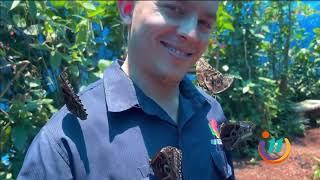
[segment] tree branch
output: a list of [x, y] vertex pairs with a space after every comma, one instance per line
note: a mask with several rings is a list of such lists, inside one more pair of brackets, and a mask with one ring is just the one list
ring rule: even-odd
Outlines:
[[4, 89], [5, 90], [1, 92], [0, 97], [0, 98], [4, 96], [5, 94], [9, 89], [12, 84], [20, 75], [22, 71], [26, 68], [29, 63], [30, 65], [30, 61], [26, 60], [24, 60], [17, 63], [18, 64], [14, 64], [11, 66], [22, 65], [22, 66], [17, 72], [13, 78], [6, 86]]

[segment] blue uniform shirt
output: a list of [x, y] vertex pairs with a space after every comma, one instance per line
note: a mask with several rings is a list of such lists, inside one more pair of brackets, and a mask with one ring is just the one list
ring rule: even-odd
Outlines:
[[214, 119], [219, 123], [226, 120], [219, 103], [213, 98], [194, 86], [190, 80], [184, 77], [179, 86], [180, 90], [178, 120], [178, 124], [175, 124], [168, 114], [156, 103], [142, 92], [126, 75], [121, 69], [119, 62], [115, 62], [105, 70], [103, 78], [88, 86], [79, 96], [87, 110], [88, 116], [87, 120], [80, 120], [70, 113], [65, 106], [55, 113], [34, 139], [27, 153], [21, 170], [17, 179], [55, 179], [59, 180], [70, 179], [86, 179], [99, 180], [103, 179], [118, 180], [155, 179], [154, 174], [149, 165], [149, 160], [162, 148], [166, 146], [173, 146], [182, 150], [182, 172], [184, 180], [234, 179], [234, 173], [230, 153], [225, 151], [223, 147], [219, 142], [218, 137], [213, 135], [207, 121]]

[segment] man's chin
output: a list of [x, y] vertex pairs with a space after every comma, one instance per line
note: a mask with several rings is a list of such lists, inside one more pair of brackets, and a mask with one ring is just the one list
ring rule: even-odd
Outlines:
[[162, 73], [162, 75], [160, 75], [160, 79], [159, 80], [161, 84], [167, 85], [169, 86], [174, 85], [178, 85], [184, 77], [186, 73], [178, 73], [177, 71], [175, 72], [170, 72], [166, 71], [168, 72]]

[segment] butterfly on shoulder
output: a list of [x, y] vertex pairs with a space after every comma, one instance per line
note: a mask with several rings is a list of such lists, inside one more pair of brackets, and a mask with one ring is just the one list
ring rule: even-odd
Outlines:
[[197, 61], [196, 66], [196, 75], [198, 80], [199, 86], [203, 88], [212, 94], [217, 94], [222, 92], [226, 90], [230, 87], [233, 82], [234, 78], [228, 75], [225, 75], [220, 72], [212, 67], [204, 58], [201, 58]]
[[253, 130], [255, 127], [255, 126], [252, 122], [238, 121], [236, 122], [232, 122], [222, 123], [220, 127], [220, 137], [224, 146], [227, 150], [232, 150], [235, 148], [242, 142], [248, 138], [253, 134]]
[[156, 177], [160, 180], [182, 180], [181, 164], [182, 156], [182, 151], [177, 148], [170, 146], [169, 146], [162, 148], [150, 161], [150, 165], [152, 168]]
[[63, 97], [68, 110], [77, 117], [78, 117], [82, 120], [88, 119], [87, 118], [86, 108], [85, 110], [84, 107], [79, 97], [74, 91], [68, 79], [67, 73], [63, 71], [59, 76], [61, 90], [62, 90]]

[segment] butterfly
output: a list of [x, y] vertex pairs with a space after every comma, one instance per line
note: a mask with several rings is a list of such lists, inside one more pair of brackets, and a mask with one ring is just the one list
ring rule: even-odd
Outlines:
[[152, 168], [156, 177], [160, 180], [182, 180], [181, 166], [182, 154], [181, 150], [177, 148], [170, 146], [169, 146], [162, 148], [155, 156], [155, 157], [150, 160], [150, 165]]
[[232, 122], [222, 123], [220, 127], [220, 137], [224, 146], [227, 150], [232, 150], [237, 147], [240, 143], [249, 137], [254, 133], [252, 132], [255, 127], [254, 123], [242, 121], [237, 121], [239, 122]]
[[196, 75], [198, 80], [199, 86], [212, 93], [213, 94], [217, 94], [222, 92], [226, 90], [230, 87], [233, 82], [234, 78], [228, 75], [224, 75], [220, 72], [212, 67], [204, 58], [201, 58], [197, 61], [196, 66]]
[[75, 93], [68, 79], [67, 73], [63, 71], [59, 76], [60, 83], [60, 87], [61, 87], [64, 100], [68, 110], [73, 114], [83, 120], [87, 119], [87, 116], [86, 109], [84, 109], [84, 106], [81, 101], [78, 95], [76, 94]]

